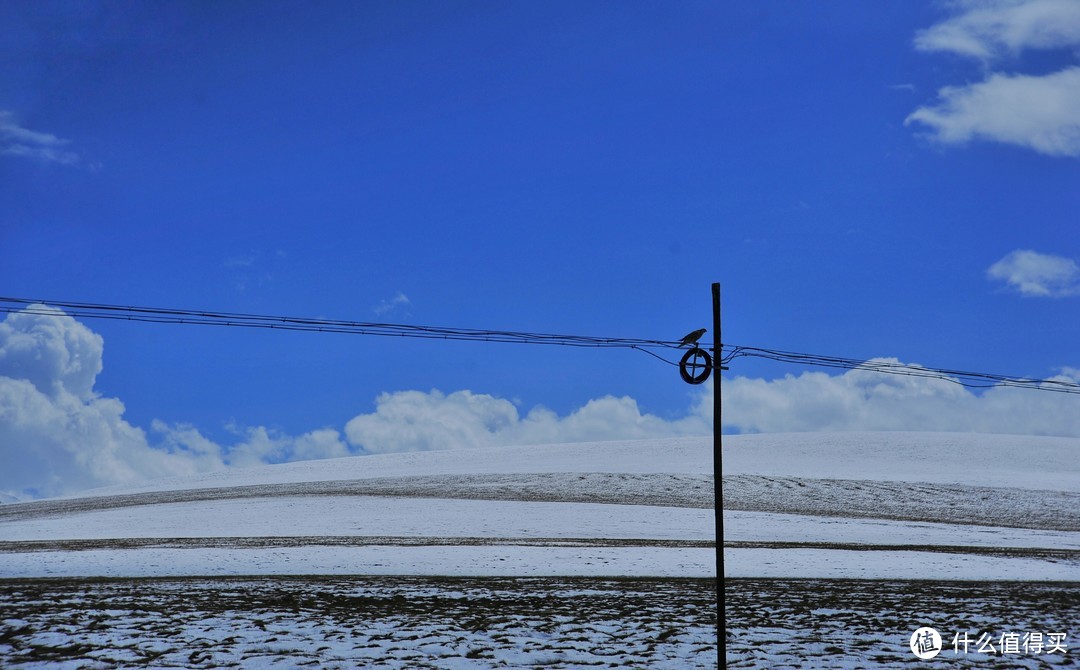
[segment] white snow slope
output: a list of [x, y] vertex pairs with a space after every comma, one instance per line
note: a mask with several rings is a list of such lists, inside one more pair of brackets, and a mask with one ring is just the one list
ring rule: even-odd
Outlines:
[[[99, 576], [340, 575], [553, 576], [715, 576], [711, 438], [676, 439], [492, 448], [355, 457], [232, 470], [48, 500], [0, 505], [0, 578]], [[1080, 439], [966, 434], [896, 433], [803, 433], [724, 437], [724, 575], [730, 577], [798, 577], [961, 580], [1032, 580], [1080, 582]]]

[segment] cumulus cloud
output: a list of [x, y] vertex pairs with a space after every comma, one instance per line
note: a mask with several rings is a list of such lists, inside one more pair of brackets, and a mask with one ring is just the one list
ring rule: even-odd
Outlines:
[[1015, 250], [995, 263], [987, 270], [987, 277], [1004, 282], [1024, 296], [1033, 297], [1064, 297], [1080, 295], [1080, 266], [1073, 259], [1040, 253], [1030, 250]]
[[668, 420], [642, 412], [635, 400], [629, 397], [606, 396], [588, 401], [585, 405], [563, 418], [543, 406], [536, 406], [522, 417], [513, 402], [485, 394], [476, 394], [466, 390], [445, 394], [435, 389], [429, 392], [409, 391], [381, 394], [377, 400], [375, 412], [356, 416], [346, 424], [345, 433], [350, 443], [370, 453], [477, 447], [644, 438], [705, 434], [711, 429], [700, 416], [692, 415], [678, 420]]
[[36, 304], [20, 313], [10, 314], [0, 325], [0, 375], [29, 381], [40, 394], [53, 398], [66, 394], [84, 401], [93, 400], [93, 385], [102, 368], [103, 338], [59, 310]]
[[60, 310], [37, 304], [23, 311], [10, 314], [0, 324], [0, 495], [35, 497], [58, 495], [88, 488], [134, 482], [155, 477], [187, 475], [232, 466], [245, 466], [355, 454], [332, 428], [322, 428], [293, 437], [264, 427], [236, 429], [237, 441], [223, 446], [204, 437], [194, 426], [153, 421], [150, 434], [124, 420], [125, 407], [119, 399], [101, 397], [93, 387], [103, 367], [103, 338]]
[[75, 165], [80, 161], [79, 155], [64, 148], [70, 141], [52, 134], [30, 130], [21, 126], [15, 119], [14, 114], [8, 111], [0, 110], [0, 155], [20, 156], [44, 162], [50, 162], [68, 165]]
[[[342, 431], [329, 426], [294, 436], [264, 426], [230, 428], [236, 437], [231, 444], [216, 444], [192, 425], [153, 420], [148, 433], [126, 421], [120, 399], [100, 397], [93, 385], [102, 367], [103, 338], [64, 313], [40, 305], [9, 315], [0, 325], [0, 496], [35, 497], [63, 494], [97, 486], [134, 482], [153, 477], [184, 475], [222, 468], [362, 454], [490, 446], [708, 435], [712, 426], [711, 383], [690, 392], [686, 409], [680, 416], [664, 418], [644, 411], [631, 396], [594, 398], [565, 416], [539, 405], [524, 412], [507, 399], [465, 390], [452, 392], [407, 390], [380, 394], [372, 410], [347, 420]], [[724, 430], [742, 432], [875, 430], [932, 430], [1080, 436], [1080, 415], [1076, 396], [997, 387], [978, 394], [946, 380], [882, 375], [861, 368], [836, 375], [813, 371], [771, 380], [742, 377], [724, 378]], [[1057, 380], [1076, 382], [1080, 377], [1076, 368], [1063, 368]]]
[[10, 314], [0, 325], [0, 489], [21, 496], [54, 495], [85, 488], [140, 480], [148, 477], [190, 473], [222, 465], [213, 453], [190, 453], [150, 448], [144, 432], [123, 419], [124, 406], [118, 399], [100, 397], [92, 388], [102, 365], [103, 338], [63, 313], [38, 304], [21, 313]]
[[[929, 128], [931, 139], [944, 144], [962, 144], [974, 140], [986, 140], [1021, 146], [1051, 156], [1080, 156], [1080, 67], [1070, 66], [1056, 72], [1038, 75], [991, 72], [980, 82], [940, 88], [936, 103], [919, 107], [905, 119], [905, 125], [920, 124]], [[958, 14], [916, 34], [915, 48], [929, 52], [949, 52], [979, 59], [985, 68], [1004, 58], [1016, 59], [1024, 51], [1034, 49], [1071, 49], [1074, 55], [1080, 47], [1080, 4], [1074, 0], [968, 0], [952, 5], [960, 9]]]
[[[1033, 391], [1018, 388], [994, 387], [980, 394], [947, 380], [919, 377], [884, 375], [861, 368], [837, 375], [814, 371], [772, 380], [736, 377], [722, 385], [725, 427], [745, 432], [889, 430], [944, 431], [1069, 436], [1080, 437], [1080, 418], [1076, 395]], [[1079, 383], [1080, 378], [1067, 368], [1052, 380]], [[699, 413], [710, 416], [709, 403], [703, 403]], [[895, 359], [875, 359], [883, 362], [900, 363]]]
[[214, 443], [189, 424], [170, 424], [157, 420], [152, 425], [155, 433], [159, 435], [164, 445], [175, 451], [186, 453], [207, 453], [219, 455], [223, 465], [234, 467], [246, 467], [295, 461], [340, 457], [354, 454], [342, 440], [339, 432], [331, 428], [317, 429], [298, 436], [291, 436], [277, 430], [261, 426], [232, 429], [239, 439], [235, 443], [225, 446]]
[[[949, 380], [924, 377], [887, 375], [861, 368], [838, 374], [810, 371], [773, 380], [743, 377], [726, 378], [722, 385], [723, 427], [726, 432], [810, 432], [895, 430], [1080, 436], [1080, 418], [1076, 395], [997, 387], [978, 393]], [[708, 435], [712, 427], [712, 384], [707, 384], [693, 397], [683, 416], [667, 419], [643, 412], [633, 398], [609, 396], [593, 400], [565, 417], [539, 406], [522, 415], [509, 400], [463, 391], [451, 393], [408, 391], [380, 395], [374, 413], [359, 415], [347, 423], [345, 433], [350, 444], [372, 453], [510, 445]], [[1080, 375], [1075, 368], [1065, 368], [1051, 380], [1080, 383]], [[898, 359], [884, 358], [873, 361], [903, 365]]]
[[939, 90], [937, 105], [920, 107], [906, 118], [905, 125], [917, 123], [930, 127], [932, 139], [945, 144], [961, 144], [978, 139], [988, 140], [1025, 147], [1050, 156], [1080, 156], [1080, 67], [1072, 67], [1053, 74], [1042, 76], [991, 74], [985, 81], [963, 86], [947, 86]]

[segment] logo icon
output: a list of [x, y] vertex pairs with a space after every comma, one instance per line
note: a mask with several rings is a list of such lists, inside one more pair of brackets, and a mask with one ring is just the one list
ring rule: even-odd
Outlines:
[[910, 647], [913, 654], [920, 659], [931, 659], [937, 656], [940, 652], [942, 648], [942, 643], [940, 634], [934, 628], [928, 627], [921, 627], [914, 631], [910, 639]]

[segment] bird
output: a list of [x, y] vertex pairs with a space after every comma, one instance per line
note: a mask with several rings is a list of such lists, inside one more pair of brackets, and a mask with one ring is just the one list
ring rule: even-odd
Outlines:
[[701, 328], [686, 335], [680, 342], [679, 347], [689, 345], [693, 346], [697, 344], [698, 340], [707, 332], [707, 328]]

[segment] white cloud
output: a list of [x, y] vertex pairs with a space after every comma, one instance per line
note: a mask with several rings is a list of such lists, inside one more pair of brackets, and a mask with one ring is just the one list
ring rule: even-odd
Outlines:
[[[724, 427], [747, 432], [890, 430], [945, 431], [1069, 436], [1080, 437], [1080, 397], [1072, 394], [1033, 391], [1019, 388], [996, 387], [979, 394], [950, 381], [930, 378], [878, 374], [862, 368], [835, 375], [814, 371], [772, 380], [737, 377], [723, 384]], [[1077, 383], [1080, 378], [1065, 371], [1053, 380]], [[898, 364], [896, 359], [876, 359]], [[702, 414], [712, 416], [704, 407]]]
[[11, 112], [0, 110], [0, 154], [30, 158], [44, 162], [51, 162], [69, 165], [76, 165], [80, 159], [78, 154], [62, 148], [71, 142], [51, 134], [30, 130], [20, 126]]
[[1004, 281], [1022, 295], [1032, 297], [1064, 297], [1080, 295], [1080, 266], [1073, 259], [1040, 253], [1030, 250], [1015, 250], [995, 263], [987, 270], [988, 278]]
[[1080, 3], [1075, 0], [967, 0], [956, 4], [961, 13], [916, 34], [915, 48], [927, 52], [944, 51], [985, 60], [1008, 55], [1015, 56], [1026, 49], [1055, 49], [1080, 44]]
[[[963, 144], [973, 140], [986, 140], [1021, 146], [1051, 156], [1080, 156], [1080, 66], [1069, 66], [1057, 72], [1041, 75], [990, 73], [979, 82], [940, 88], [936, 103], [918, 108], [906, 118], [905, 125], [922, 124], [930, 129], [932, 139], [944, 144]], [[1075, 0], [968, 0], [952, 4], [960, 10], [957, 15], [918, 33], [915, 40], [916, 48], [927, 52], [944, 51], [977, 58], [986, 66], [1004, 57], [1015, 58], [1028, 49], [1072, 49], [1074, 55], [1080, 47], [1080, 3]]]
[[[997, 387], [978, 393], [951, 381], [933, 378], [882, 374], [858, 368], [838, 375], [812, 371], [772, 380], [742, 377], [723, 380], [724, 430], [743, 432], [812, 432], [898, 430], [1080, 436], [1080, 399], [1076, 395]], [[694, 397], [683, 417], [666, 419], [642, 412], [632, 397], [594, 399], [564, 418], [540, 406], [521, 416], [509, 400], [463, 391], [452, 393], [406, 391], [381, 395], [374, 413], [357, 416], [346, 425], [348, 442], [371, 453], [509, 445], [647, 438], [710, 434], [712, 425], [712, 384], [706, 384]], [[1052, 380], [1076, 383], [1080, 378], [1075, 369], [1066, 368]], [[874, 359], [899, 365], [897, 359]]]
[[35, 304], [27, 311], [9, 314], [0, 325], [0, 375], [27, 380], [40, 393], [52, 398], [67, 394], [84, 401], [92, 400], [94, 383], [102, 368], [103, 338], [58, 310]]
[[[207, 438], [194, 426], [154, 420], [149, 436], [123, 418], [124, 406], [119, 399], [100, 397], [93, 385], [102, 365], [103, 338], [57, 309], [48, 314], [14, 313], [0, 323], [0, 495], [34, 496], [57, 495], [97, 486], [139, 481], [151, 477], [191, 474], [220, 468], [373, 453], [505, 445], [631, 439], [710, 434], [712, 422], [711, 383], [689, 392], [687, 409], [681, 416], [666, 418], [644, 412], [633, 398], [609, 396], [593, 399], [564, 417], [539, 405], [523, 414], [511, 400], [469, 391], [401, 391], [379, 395], [374, 410], [348, 419], [343, 432], [329, 426], [294, 437], [267, 427], [233, 428], [235, 443], [223, 446]], [[979, 394], [944, 380], [880, 375], [864, 369], [834, 375], [812, 371], [771, 380], [736, 377], [723, 381], [724, 429], [746, 432], [877, 430], [937, 430], [1080, 436], [1080, 400], [1074, 395], [995, 387]], [[1062, 368], [1060, 381], [1080, 379], [1076, 368]]]
[[213, 459], [215, 467], [247, 467], [303, 460], [343, 457], [356, 454], [345, 443], [337, 430], [330, 428], [317, 429], [295, 437], [285, 434], [278, 430], [260, 426], [231, 430], [238, 436], [238, 441], [230, 445], [220, 445], [207, 438], [195, 427], [189, 424], [169, 424], [160, 420], [153, 420], [151, 428], [160, 441], [154, 447], [172, 453], [193, 455]]
[[708, 433], [710, 429], [699, 416], [693, 415], [677, 420], [667, 420], [642, 412], [633, 398], [608, 396], [588, 401], [585, 405], [563, 418], [543, 406], [535, 407], [522, 417], [513, 403], [508, 400], [464, 390], [446, 394], [434, 389], [430, 392], [404, 391], [379, 395], [374, 413], [360, 415], [347, 422], [345, 433], [350, 443], [371, 453], [495, 446], [645, 438]]
[[[117, 399], [100, 397], [92, 388], [102, 365], [103, 338], [56, 309], [50, 314], [14, 313], [0, 323], [0, 464], [0, 490], [22, 495], [54, 495], [85, 488], [140, 480], [147, 477], [189, 473], [222, 465], [213, 453], [188, 453], [150, 448], [143, 431], [123, 420], [124, 405]], [[41, 305], [30, 308], [36, 312], [47, 310]]]
[[1071, 67], [1058, 73], [1042, 76], [992, 74], [985, 81], [965, 86], [941, 88], [937, 105], [920, 107], [906, 118], [905, 125], [919, 123], [929, 127], [935, 140], [945, 144], [963, 144], [975, 139], [989, 140], [1026, 147], [1047, 155], [1058, 156], [1080, 156], [1080, 67]]
[[412, 304], [408, 297], [403, 293], [399, 291], [394, 297], [388, 300], [384, 299], [379, 304], [372, 308], [374, 313], [379, 316], [385, 315], [401, 308], [407, 308]]
[[103, 338], [60, 310], [36, 304], [25, 311], [10, 314], [0, 324], [0, 492], [22, 496], [51, 496], [99, 486], [132, 482], [154, 477], [190, 474], [232, 466], [242, 466], [349, 455], [353, 453], [333, 428], [319, 429], [294, 437], [263, 427], [239, 430], [237, 443], [224, 447], [202, 436], [194, 426], [153, 421], [150, 427], [156, 440], [151, 442], [144, 431], [123, 419], [125, 408], [120, 399], [104, 398], [94, 391], [95, 379], [102, 369]]

